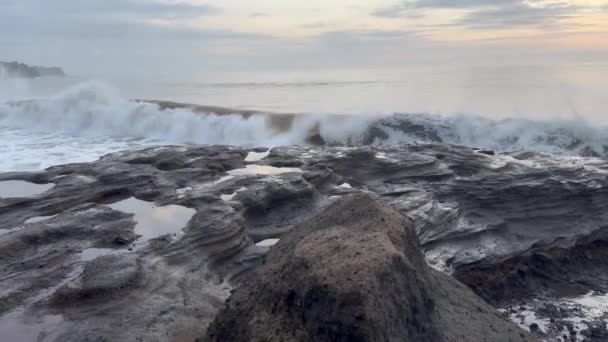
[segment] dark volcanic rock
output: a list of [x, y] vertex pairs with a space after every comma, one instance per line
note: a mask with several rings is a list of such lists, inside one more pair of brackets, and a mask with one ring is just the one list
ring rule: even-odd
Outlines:
[[591, 323], [589, 328], [580, 333], [586, 338], [586, 341], [595, 342], [608, 341], [608, 330], [604, 321], [597, 322]]
[[500, 315], [465, 287], [449, 277], [428, 267], [419, 249], [412, 222], [368, 195], [361, 194], [350, 196], [338, 202], [319, 215], [301, 224], [292, 233], [285, 235], [276, 247], [267, 255], [265, 265], [232, 294], [226, 305], [209, 328], [206, 340], [213, 341], [483, 341], [530, 341], [534, 339]]
[[99, 257], [86, 265], [78, 282], [74, 284], [68, 284], [57, 291], [51, 299], [52, 305], [59, 307], [74, 305], [81, 305], [84, 303], [99, 302], [107, 301], [117, 296], [124, 295], [131, 289], [135, 288], [136, 283], [141, 275], [137, 263], [137, 257], [133, 254], [128, 254], [119, 256], [111, 255]]

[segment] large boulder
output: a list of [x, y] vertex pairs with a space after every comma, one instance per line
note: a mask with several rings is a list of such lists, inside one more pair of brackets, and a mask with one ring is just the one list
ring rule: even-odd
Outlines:
[[264, 266], [251, 275], [232, 295], [208, 329], [205, 340], [214, 341], [533, 341], [533, 337], [506, 319], [466, 287], [447, 275], [431, 269], [425, 262], [410, 220], [367, 194], [357, 194], [343, 198], [322, 213], [305, 222], [283, 237], [266, 257]]

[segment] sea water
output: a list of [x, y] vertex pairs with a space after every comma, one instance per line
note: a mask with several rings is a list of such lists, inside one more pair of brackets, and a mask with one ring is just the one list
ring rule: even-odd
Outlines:
[[[441, 141], [506, 152], [527, 150], [570, 155], [593, 155], [604, 157], [608, 150], [608, 133], [604, 119], [608, 101], [605, 91], [608, 87], [608, 65], [588, 65], [457, 68], [413, 68], [394, 71], [377, 70], [348, 72], [326, 71], [295, 73], [264, 73], [216, 74], [192, 80], [156, 80], [104, 81], [88, 80], [85, 76], [60, 79], [0, 80], [0, 171], [38, 170], [57, 164], [92, 161], [110, 152], [172, 143], [223, 144], [254, 147], [305, 144], [308, 133], [315, 128], [326, 142], [334, 144], [366, 144], [365, 135], [371, 125], [377, 125], [389, 138], [374, 143], [390, 144], [425, 142], [402, 127], [414, 125], [432, 131]], [[168, 100], [234, 108], [234, 115], [194, 112], [188, 109], [161, 110], [156, 104], [131, 101], [136, 98]], [[298, 113], [289, 127], [278, 130], [269, 123], [269, 115], [242, 116], [238, 112], [244, 108], [273, 113]]]

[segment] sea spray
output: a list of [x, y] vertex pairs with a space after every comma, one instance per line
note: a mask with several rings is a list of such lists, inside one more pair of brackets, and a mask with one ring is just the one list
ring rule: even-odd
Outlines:
[[88, 82], [70, 88], [54, 96], [9, 102], [0, 105], [0, 126], [25, 130], [59, 133], [77, 136], [148, 139], [161, 143], [221, 144], [245, 146], [265, 146], [300, 145], [308, 143], [341, 145], [386, 144], [442, 142], [494, 150], [498, 152], [537, 151], [557, 154], [605, 157], [608, 152], [608, 128], [594, 126], [583, 120], [563, 120], [539, 121], [520, 119], [493, 120], [473, 115], [458, 114], [454, 115], [399, 114], [339, 115], [331, 113], [301, 114], [290, 116], [290, 124], [277, 128], [271, 123], [281, 114], [263, 113], [244, 115], [238, 110], [224, 110], [220, 113], [195, 111], [187, 107], [162, 110], [158, 104], [132, 101], [123, 98], [112, 87], [96, 82]]

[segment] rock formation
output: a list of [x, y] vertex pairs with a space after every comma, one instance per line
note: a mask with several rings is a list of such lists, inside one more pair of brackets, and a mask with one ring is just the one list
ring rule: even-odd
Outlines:
[[[395, 210], [411, 218], [426, 262], [453, 276], [489, 303], [503, 310], [519, 324], [543, 337], [556, 337], [568, 332], [567, 310], [562, 304], [568, 297], [608, 292], [606, 253], [608, 208], [608, 161], [594, 158], [565, 158], [533, 153], [507, 155], [443, 144], [368, 147], [286, 147], [272, 149], [264, 159], [245, 161], [249, 153], [268, 150], [219, 146], [167, 146], [110, 154], [95, 162], [57, 166], [38, 172], [0, 174], [0, 191], [5, 181], [24, 181], [55, 186], [34, 196], [0, 199], [0, 316], [0, 329], [6, 337], [11, 332], [30, 333], [44, 341], [82, 341], [82, 335], [94, 340], [134, 341], [192, 340], [203, 335], [232, 290], [258, 268], [270, 247], [257, 244], [267, 239], [286, 239], [273, 249], [291, 243], [286, 234], [346, 195], [371, 192]], [[154, 203], [170, 218], [172, 204], [193, 210], [183, 229], [147, 240], [139, 236], [139, 218], [131, 212], [115, 208], [115, 203], [131, 198]], [[522, 317], [531, 304], [545, 302], [535, 313], [547, 318], [547, 324], [534, 329]], [[601, 317], [594, 317], [584, 326], [571, 328], [579, 336], [601, 336]], [[456, 284], [445, 275], [429, 271], [428, 284]], [[458, 295], [467, 291], [459, 287], [441, 290]], [[444, 302], [433, 298], [436, 307]]]
[[320, 214], [299, 225], [282, 239], [266, 256], [264, 265], [233, 294], [208, 330], [206, 341], [482, 341], [533, 341], [530, 336], [476, 296], [469, 289], [448, 276], [428, 267], [419, 248], [412, 222], [366, 193], [346, 196]]

